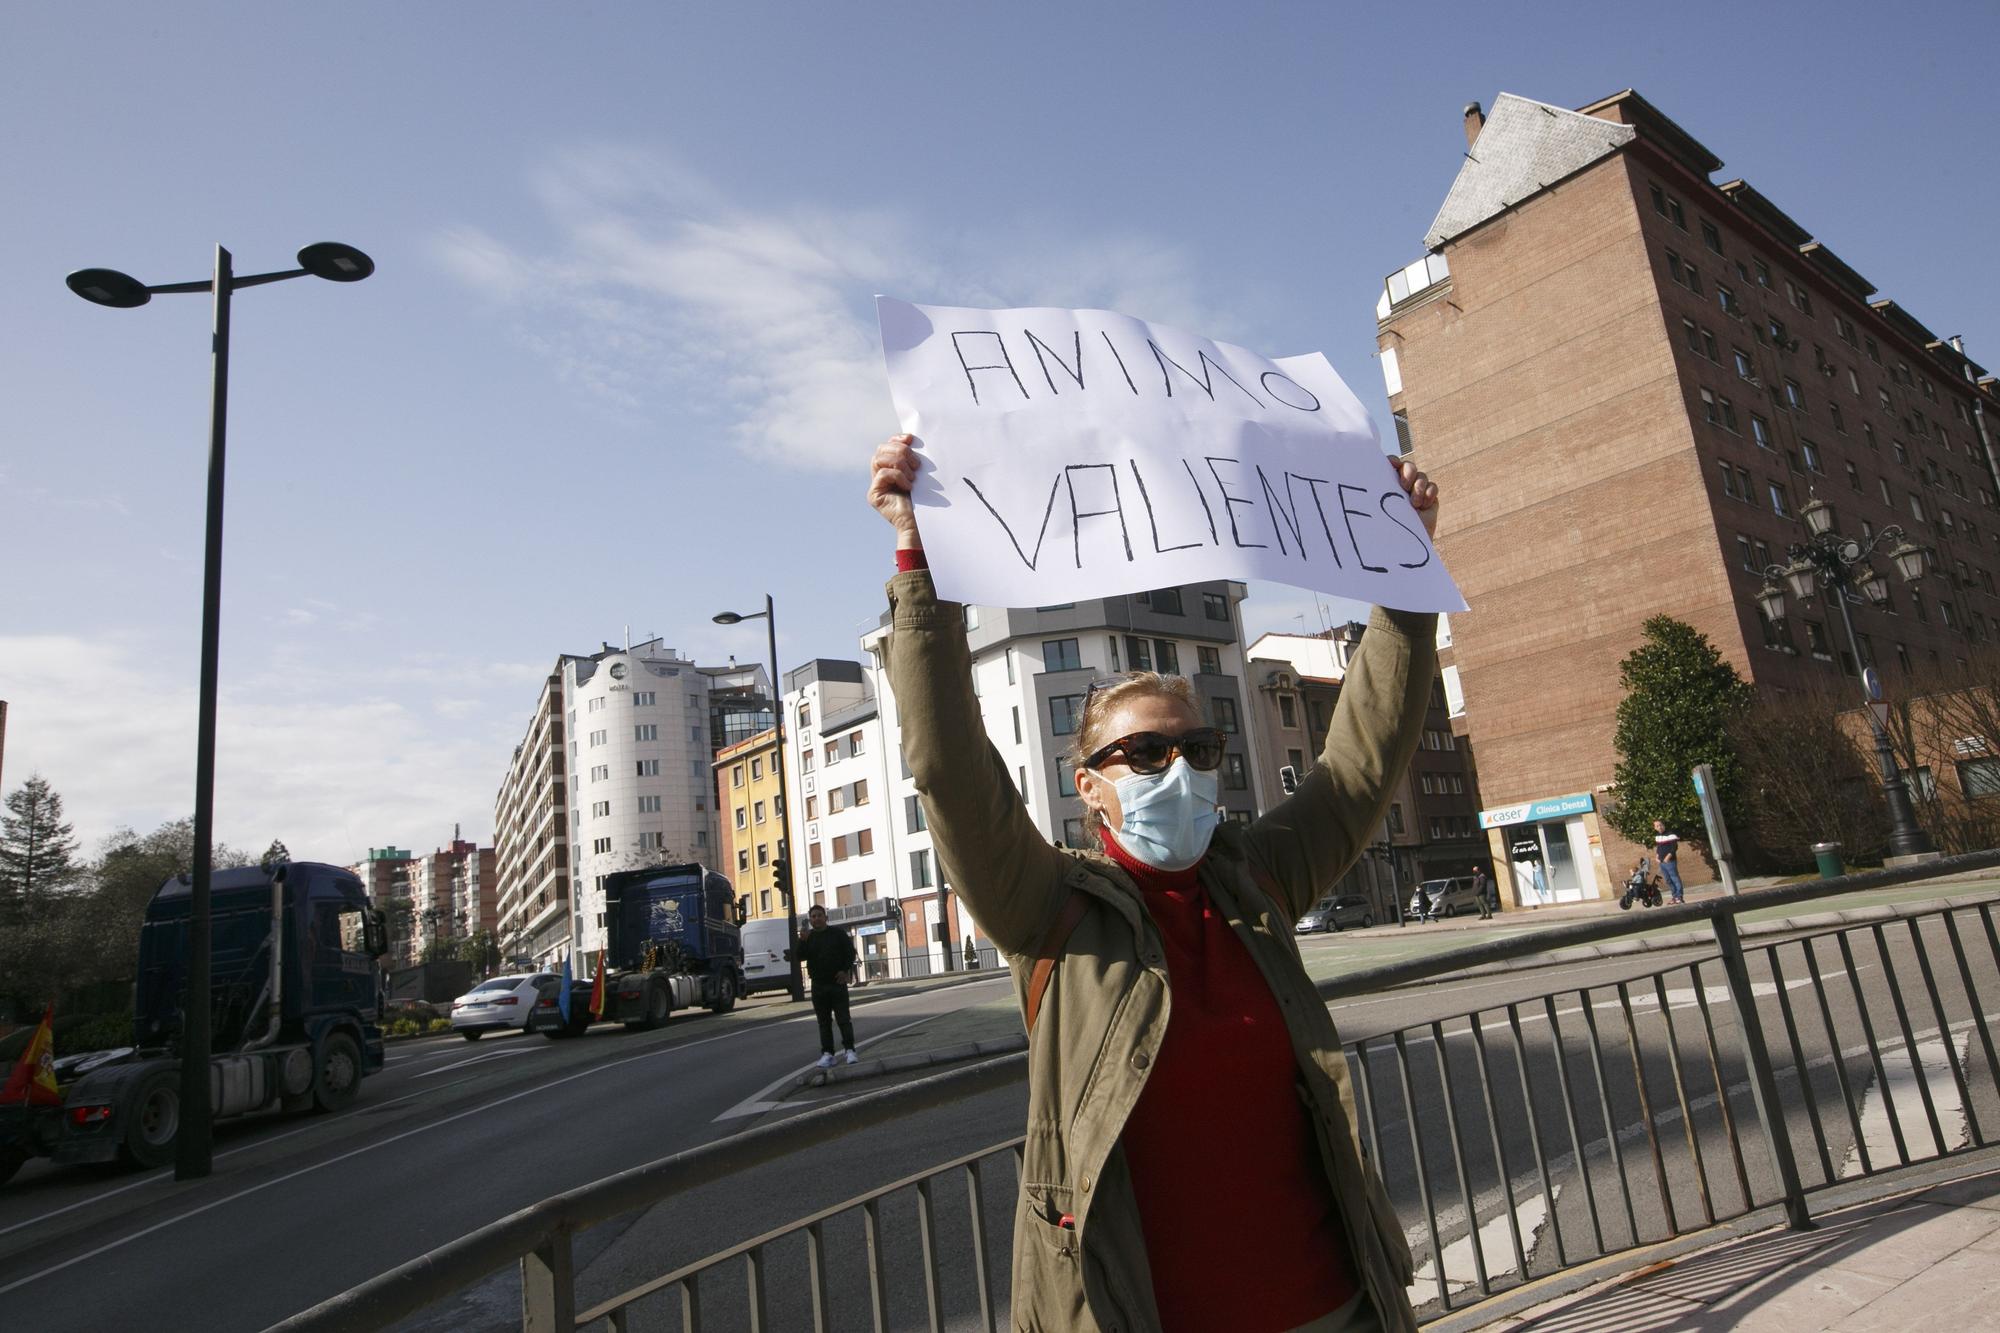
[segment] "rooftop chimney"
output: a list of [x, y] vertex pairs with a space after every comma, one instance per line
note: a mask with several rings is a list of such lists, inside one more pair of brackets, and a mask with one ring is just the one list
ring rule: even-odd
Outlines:
[[1484, 117], [1480, 102], [1473, 102], [1466, 105], [1463, 112], [1464, 128], [1468, 150], [1473, 146], [1484, 125]]
[[1962, 335], [1952, 335], [1948, 341], [1959, 354], [1964, 355], [1964, 345]]

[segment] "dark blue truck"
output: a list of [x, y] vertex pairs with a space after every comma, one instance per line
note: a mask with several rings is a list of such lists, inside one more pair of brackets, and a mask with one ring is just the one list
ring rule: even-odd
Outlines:
[[[362, 1078], [383, 1068], [378, 960], [386, 950], [385, 924], [356, 875], [338, 866], [299, 862], [215, 871], [211, 883], [211, 1108], [218, 1119], [270, 1108], [292, 1111], [341, 1109], [357, 1098]], [[70, 1163], [120, 1160], [145, 1168], [171, 1162], [180, 1119], [178, 1044], [183, 1023], [192, 890], [189, 876], [164, 882], [148, 904], [141, 931], [134, 1009], [134, 1047], [57, 1059], [54, 1070], [64, 1098], [60, 1107], [0, 1107], [0, 1182], [32, 1154]]]
[[[629, 1030], [649, 1030], [663, 1025], [675, 1010], [703, 1007], [717, 1013], [728, 1012], [744, 992], [740, 931], [735, 890], [727, 878], [699, 864], [689, 863], [618, 872], [606, 876], [606, 940], [598, 966], [606, 968], [603, 1020], [623, 1022]], [[569, 1018], [566, 1026], [541, 1028], [548, 1036], [579, 1034], [591, 1023], [590, 1005], [596, 978], [578, 977], [572, 981]]]

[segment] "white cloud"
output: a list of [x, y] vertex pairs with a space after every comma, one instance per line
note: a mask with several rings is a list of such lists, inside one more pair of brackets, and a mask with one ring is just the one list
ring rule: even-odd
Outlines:
[[[300, 858], [350, 862], [372, 845], [433, 846], [449, 838], [452, 821], [463, 821], [467, 834], [489, 839], [494, 796], [542, 667], [505, 663], [461, 664], [407, 657], [359, 677], [313, 668], [307, 656], [274, 651], [266, 666], [225, 680], [218, 702], [216, 816], [218, 840], [254, 852], [277, 836]], [[0, 637], [0, 696], [10, 700], [6, 782], [11, 786], [38, 770], [63, 794], [68, 814], [86, 848], [122, 824], [142, 831], [192, 813], [196, 698], [195, 680], [162, 673], [135, 641], [45, 635]]]
[[546, 360], [556, 376], [604, 413], [638, 425], [668, 400], [709, 416], [747, 454], [812, 467], [851, 468], [854, 445], [894, 429], [870, 298], [877, 292], [972, 305], [1100, 305], [1229, 337], [1236, 325], [1200, 300], [1190, 257], [1169, 242], [1146, 236], [1079, 237], [1061, 227], [1008, 218], [991, 235], [935, 234], [900, 214], [801, 208], [761, 215], [736, 205], [711, 183], [670, 157], [626, 147], [595, 147], [561, 154], [532, 173], [530, 184], [558, 239], [541, 255], [472, 227], [447, 229], [434, 240], [439, 261], [450, 273], [517, 314], [513, 336]]

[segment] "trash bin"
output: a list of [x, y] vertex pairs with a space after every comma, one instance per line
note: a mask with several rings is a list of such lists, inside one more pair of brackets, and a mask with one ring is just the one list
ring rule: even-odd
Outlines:
[[1827, 879], [1838, 877], [1845, 873], [1840, 853], [1840, 844], [1836, 842], [1815, 843], [1812, 849], [1816, 860], [1820, 878]]

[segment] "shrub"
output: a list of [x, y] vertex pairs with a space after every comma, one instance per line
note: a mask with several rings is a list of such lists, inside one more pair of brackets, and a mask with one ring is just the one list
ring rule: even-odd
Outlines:
[[392, 1037], [409, 1037], [417, 1035], [420, 1030], [419, 1025], [411, 1019], [401, 1018], [394, 1021], [388, 1025], [387, 1034]]
[[[51, 1023], [54, 1051], [57, 1057], [130, 1045], [132, 1041], [132, 1016], [126, 1013], [58, 1014]], [[20, 1057], [38, 1027], [38, 1019], [19, 1028], [0, 1039], [0, 1064], [10, 1068]]]
[[446, 1018], [434, 1018], [429, 1022], [428, 1031], [433, 1034], [444, 1033], [452, 1031], [450, 1020]]

